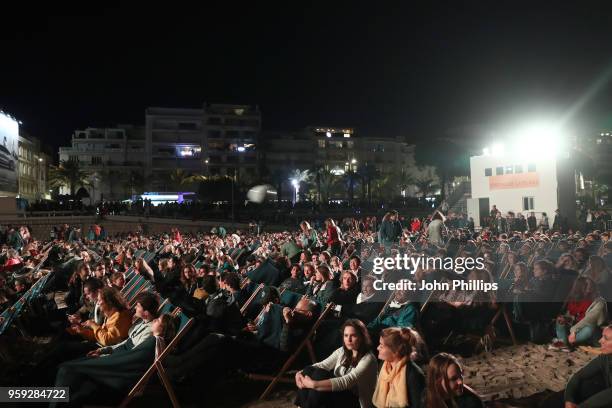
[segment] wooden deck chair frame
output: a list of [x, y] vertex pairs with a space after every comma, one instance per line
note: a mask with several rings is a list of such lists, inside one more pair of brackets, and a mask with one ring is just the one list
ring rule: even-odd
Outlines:
[[515, 335], [511, 319], [509, 314], [506, 308], [505, 304], [502, 303], [497, 305], [498, 309], [487, 327], [493, 327], [498, 319], [503, 316], [507, 327], [509, 331], [513, 345], [518, 345]]
[[253, 380], [271, 381], [268, 386], [261, 395], [259, 399], [262, 400], [268, 396], [274, 388], [278, 382], [284, 382], [293, 381], [293, 379], [287, 380], [284, 376], [285, 372], [289, 369], [291, 365], [306, 346], [307, 349], [313, 364], [317, 362], [314, 352], [314, 348], [311, 341], [320, 324], [334, 307], [334, 303], [328, 303], [314, 323], [307, 336], [299, 345], [296, 350], [292, 353], [278, 372], [276, 376], [263, 375], [259, 374], [249, 374], [248, 377]]
[[263, 289], [264, 285], [263, 283], [260, 283], [256, 288], [254, 291], [241, 308], [240, 311], [243, 316], [249, 306], [256, 297], [259, 292]]
[[[125, 408], [137, 394], [144, 390], [151, 376], [152, 376], [156, 371], [171, 401], [174, 408], [179, 408], [180, 405], [170, 381], [163, 366], [163, 362], [166, 356], [173, 351], [177, 344], [192, 325], [194, 320], [193, 318], [189, 318], [186, 324], [183, 326], [164, 350], [152, 364], [130, 391], [119, 406], [121, 408]], [[172, 315], [176, 317], [180, 312], [180, 308], [176, 308]]]

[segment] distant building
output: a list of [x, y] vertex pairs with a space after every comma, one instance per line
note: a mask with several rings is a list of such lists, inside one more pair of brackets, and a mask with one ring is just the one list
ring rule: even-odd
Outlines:
[[151, 177], [154, 186], [168, 174], [177, 169], [196, 174], [228, 176], [234, 177], [238, 180], [253, 174], [257, 171], [257, 142], [261, 126], [261, 114], [257, 106], [218, 104], [206, 104], [200, 109], [148, 108], [146, 112], [146, 174]]
[[[144, 184], [145, 164], [145, 135], [144, 128], [130, 125], [119, 125], [113, 128], [89, 128], [82, 130], [77, 130], [73, 133], [71, 147], [59, 147], [59, 161], [78, 161], [81, 169], [87, 172], [91, 175], [87, 189], [92, 200], [96, 202], [103, 198], [110, 200], [124, 199], [144, 186], [136, 186], [135, 179], [140, 179], [140, 184]], [[64, 195], [70, 193], [66, 187], [59, 192]]]
[[72, 146], [59, 148], [60, 161], [77, 160], [92, 176], [87, 190], [95, 202], [102, 198], [112, 200], [124, 199], [144, 191], [170, 191], [177, 188], [176, 181], [171, 179], [171, 175], [181, 169], [184, 176], [195, 175], [215, 175], [235, 177], [237, 181], [254, 176], [257, 172], [257, 142], [261, 125], [261, 114], [258, 107], [245, 105], [205, 104], [201, 109], [149, 108], [145, 110], [145, 126], [120, 125], [114, 128], [90, 128], [75, 131], [72, 138]]
[[555, 210], [559, 209], [562, 214], [567, 217], [571, 225], [575, 225], [576, 217], [576, 197], [575, 168], [567, 152], [558, 154], [535, 151], [527, 156], [522, 152], [512, 152], [500, 151], [495, 153], [471, 157], [470, 162], [471, 197], [468, 201], [468, 215], [474, 218], [476, 226], [482, 226], [493, 205], [505, 215], [509, 211], [527, 216], [529, 212], [534, 212], [538, 221], [544, 211], [547, 215], [551, 226], [554, 219]]
[[48, 169], [51, 159], [49, 155], [42, 150], [40, 140], [21, 131], [18, 140], [18, 194], [20, 198], [23, 198], [31, 202], [43, 199], [49, 199], [50, 195], [48, 189]]

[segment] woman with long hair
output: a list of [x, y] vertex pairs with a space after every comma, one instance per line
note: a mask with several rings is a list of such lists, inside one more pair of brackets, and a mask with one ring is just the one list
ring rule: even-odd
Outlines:
[[430, 408], [483, 408], [484, 405], [480, 398], [468, 387], [463, 382], [463, 373], [461, 365], [455, 356], [447, 353], [439, 353], [430, 360], [427, 372], [427, 389], [425, 399], [425, 407]]
[[329, 407], [353, 407], [368, 408], [372, 407], [371, 397], [376, 386], [377, 366], [376, 359], [370, 350], [372, 345], [367, 329], [361, 321], [356, 319], [349, 319], [343, 325], [341, 329], [343, 336], [343, 346], [332, 353], [327, 359], [306, 368], [296, 374], [295, 381], [299, 389], [296, 404], [302, 408]]
[[306, 221], [302, 221], [300, 224], [300, 228], [302, 232], [300, 236], [300, 240], [302, 245], [302, 248], [305, 249], [316, 247], [318, 242], [318, 238], [316, 230], [310, 226], [310, 224]]
[[573, 346], [581, 344], [593, 345], [601, 336], [600, 326], [604, 324], [607, 319], [607, 307], [605, 299], [599, 296], [599, 292], [595, 283], [592, 279], [585, 277], [580, 277], [576, 281], [569, 295], [565, 313], [557, 317], [556, 324], [556, 338], [550, 348], [558, 350], [569, 346]]
[[331, 271], [327, 265], [320, 265], [316, 268], [316, 272], [314, 276], [314, 282], [310, 284], [306, 295], [312, 298], [322, 305], [324, 305], [328, 303], [336, 287], [335, 282], [331, 278]]
[[132, 315], [122, 294], [114, 288], [108, 287], [103, 287], [99, 293], [98, 304], [100, 309], [105, 316], [105, 320], [103, 324], [99, 325], [92, 320], [85, 321], [81, 327], [77, 329], [77, 333], [86, 339], [92, 342], [96, 342], [104, 346], [108, 346], [116, 344], [127, 338], [132, 322]]
[[341, 251], [342, 246], [339, 231], [339, 229], [331, 218], [327, 218], [325, 222], [327, 237], [326, 242], [327, 246], [327, 250], [333, 255], [339, 255]]
[[411, 328], [403, 328], [393, 327], [382, 330], [378, 350], [378, 358], [383, 361], [378, 378], [375, 391], [372, 398], [372, 402], [376, 408], [401, 408], [405, 407], [416, 408], [422, 407], [422, 395], [425, 389], [425, 378], [423, 372], [414, 362], [418, 340]]
[[69, 314], [73, 314], [78, 309], [82, 306], [80, 303], [83, 296], [83, 285], [91, 273], [89, 265], [84, 262], [79, 262], [68, 281], [68, 293], [65, 298], [65, 302], [67, 305]]

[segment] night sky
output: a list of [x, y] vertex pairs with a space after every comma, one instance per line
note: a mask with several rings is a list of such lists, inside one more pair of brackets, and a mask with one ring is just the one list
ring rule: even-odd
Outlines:
[[[297, 8], [292, 1], [263, 6], [263, 2], [191, 9], [155, 9], [153, 17], [142, 14], [150, 8], [98, 10], [96, 16], [36, 17], [23, 13], [5, 14], [0, 31], [4, 50], [0, 70], [0, 106], [22, 120], [27, 131], [48, 143], [56, 154], [58, 146], [67, 144], [74, 129], [125, 123], [143, 124], [146, 106], [197, 107], [206, 102], [258, 104], [262, 110], [264, 130], [295, 129], [312, 124], [356, 126], [361, 134], [407, 135], [416, 143], [437, 136], [477, 138], [521, 120], [537, 118], [561, 118], [573, 111], [566, 123], [571, 132], [582, 133], [612, 125], [612, 83], [603, 79], [612, 66], [612, 12], [605, 2], [581, 2], [584, 6], [567, 6], [559, 2], [516, 2], [500, 8], [497, 2], [469, 2], [469, 7], [440, 2], [430, 6], [395, 2], [337, 2], [327, 1]], [[592, 92], [579, 109], [572, 109], [591, 87]]]

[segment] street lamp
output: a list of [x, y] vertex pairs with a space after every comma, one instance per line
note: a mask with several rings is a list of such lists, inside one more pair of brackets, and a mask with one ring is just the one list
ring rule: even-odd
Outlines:
[[295, 178], [294, 178], [290, 180], [292, 185], [294, 188], [294, 197], [293, 204], [297, 203], [299, 196], [299, 190], [300, 186], [299, 185], [299, 181]]

